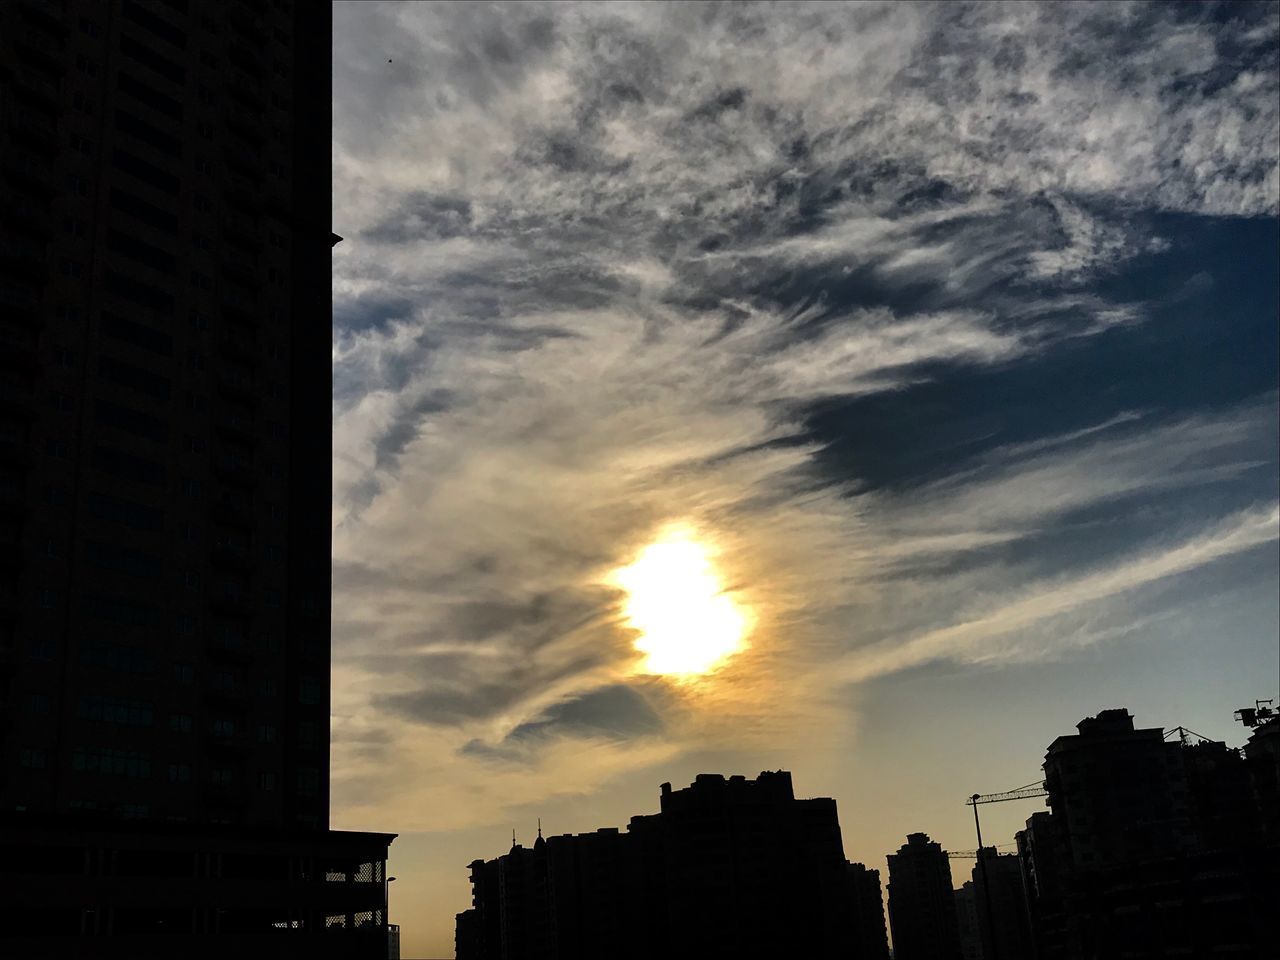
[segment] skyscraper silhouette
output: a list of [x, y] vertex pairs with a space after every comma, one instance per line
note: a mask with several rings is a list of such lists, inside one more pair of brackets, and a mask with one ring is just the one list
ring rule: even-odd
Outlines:
[[326, 4], [189, 0], [13, 0], [0, 5], [0, 363], [0, 564], [0, 751], [0, 838], [6, 891], [0, 953], [23, 956], [231, 954], [269, 938], [281, 955], [352, 955], [361, 941], [386, 956], [386, 835], [329, 832], [330, 281], [330, 10]]
[[1242, 753], [1180, 729], [1136, 728], [1127, 709], [1111, 709], [1080, 721], [1077, 735], [1058, 737], [1049, 747], [1044, 764], [1051, 813], [1036, 813], [1017, 836], [1024, 891], [1039, 955], [1050, 960], [1088, 960], [1107, 957], [1233, 956], [1255, 960], [1273, 956], [1280, 928], [1274, 904], [1280, 897], [1280, 844], [1266, 831], [1268, 783], [1276, 776], [1276, 755], [1266, 747], [1280, 738], [1280, 725], [1256, 729]]
[[913, 833], [896, 853], [888, 856], [889, 877], [888, 892], [889, 916], [893, 939], [895, 960], [957, 960], [961, 955], [956, 911], [949, 860], [945, 851], [925, 833]]
[[845, 862], [834, 800], [795, 798], [789, 772], [763, 772], [755, 779], [701, 773], [689, 788], [675, 790], [663, 783], [660, 813], [633, 817], [625, 834], [611, 828], [577, 836], [539, 837], [531, 849], [515, 843], [504, 857], [471, 863], [472, 908], [457, 917], [458, 960], [586, 960], [590, 958], [764, 958], [787, 957], [882, 960], [887, 954], [877, 872]]

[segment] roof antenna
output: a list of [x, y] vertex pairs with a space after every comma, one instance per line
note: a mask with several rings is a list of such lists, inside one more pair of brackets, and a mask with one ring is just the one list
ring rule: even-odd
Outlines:
[[537, 834], [539, 839], [542, 839], [541, 820], [539, 816], [537, 823], [538, 823]]
[[512, 835], [512, 843], [513, 847], [517, 845], [516, 832], [515, 828], [513, 828]]

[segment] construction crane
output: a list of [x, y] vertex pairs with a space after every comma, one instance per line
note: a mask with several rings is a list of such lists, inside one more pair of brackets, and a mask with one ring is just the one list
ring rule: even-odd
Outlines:
[[1183, 726], [1177, 726], [1164, 731], [1163, 738], [1166, 742], [1176, 733], [1180, 743], [1184, 746], [1189, 746], [1189, 737], [1194, 737], [1199, 743], [1209, 743], [1213, 742], [1210, 738], [1198, 733]]
[[991, 960], [999, 960], [986, 859], [980, 855], [983, 848], [978, 808], [981, 804], [1047, 797], [1048, 793], [1043, 782], [1036, 782], [1006, 791], [990, 794], [972, 794], [965, 803], [973, 807], [977, 842], [976, 857], [981, 877], [988, 925], [990, 932]]
[[[964, 850], [962, 851], [947, 851], [947, 857], [954, 859], [977, 859], [979, 853], [974, 850]], [[992, 845], [986, 849], [995, 849], [1017, 845], [1012, 843], [998, 844]]]
[[1256, 700], [1254, 707], [1237, 710], [1233, 716], [1247, 727], [1253, 728], [1261, 724], [1266, 724], [1278, 714], [1273, 705], [1275, 700], [1269, 699], [1265, 700]]

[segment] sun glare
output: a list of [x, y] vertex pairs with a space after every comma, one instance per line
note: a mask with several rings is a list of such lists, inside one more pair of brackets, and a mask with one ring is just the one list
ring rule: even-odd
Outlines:
[[613, 580], [628, 593], [624, 609], [628, 625], [639, 632], [634, 648], [646, 657], [640, 669], [646, 673], [688, 678], [709, 673], [744, 647], [750, 617], [729, 594], [725, 593], [708, 549], [684, 531], [670, 534], [645, 547], [631, 564], [616, 571]]

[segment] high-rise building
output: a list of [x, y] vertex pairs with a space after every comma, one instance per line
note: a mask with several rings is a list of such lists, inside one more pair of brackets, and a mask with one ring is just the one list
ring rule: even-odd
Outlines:
[[973, 880], [963, 882], [961, 887], [954, 891], [961, 953], [962, 960], [983, 960], [982, 948], [978, 917], [978, 908]]
[[974, 906], [981, 949], [979, 954], [985, 958], [1030, 958], [1035, 954], [1019, 860], [1016, 854], [998, 854], [995, 848], [985, 846], [979, 853], [972, 872]]
[[[331, 413], [330, 197], [330, 6], [283, 0], [13, 0], [0, 5], [0, 462], [0, 826], [6, 893], [0, 938], [24, 938], [8, 955], [227, 954], [270, 935], [282, 950], [317, 956], [329, 948], [300, 941], [329, 931], [328, 943], [386, 940], [384, 863], [391, 835], [328, 832], [329, 580]], [[160, 936], [190, 938], [189, 945], [155, 947]]]
[[1280, 925], [1274, 904], [1280, 897], [1280, 845], [1265, 832], [1266, 806], [1257, 806], [1259, 777], [1274, 765], [1254, 766], [1253, 759], [1212, 740], [1192, 743], [1187, 731], [1136, 730], [1127, 710], [1107, 710], [1078, 724], [1079, 736], [1059, 737], [1049, 748], [1044, 764], [1051, 814], [1035, 814], [1018, 837], [1022, 884], [1040, 956], [1046, 960], [1085, 960], [1096, 957], [1232, 956], [1259, 960], [1273, 955]]
[[1043, 764], [1052, 814], [1064, 824], [1068, 860], [1077, 867], [1097, 867], [1134, 861], [1155, 855], [1171, 855], [1190, 850], [1196, 843], [1191, 818], [1191, 802], [1180, 744], [1166, 741], [1161, 728], [1135, 729], [1132, 716], [1124, 709], [1110, 709], [1077, 723], [1078, 734], [1059, 737], [1050, 744]]
[[854, 945], [852, 960], [888, 960], [889, 955], [880, 872], [859, 863], [848, 863], [846, 874], [849, 892], [850, 916]]
[[889, 920], [893, 938], [895, 960], [957, 960], [961, 955], [955, 902], [949, 859], [942, 847], [923, 833], [913, 833], [896, 853], [888, 856], [889, 877], [888, 890]]
[[[689, 788], [678, 790], [662, 784], [661, 813], [632, 818], [626, 833], [606, 829], [585, 835], [539, 838], [532, 849], [516, 844], [502, 858], [471, 863], [473, 908], [457, 916], [458, 957], [478, 960], [622, 958], [800, 957], [815, 958], [884, 957], [884, 953], [855, 953], [855, 913], [868, 925], [879, 923], [878, 943], [885, 941], [877, 872], [868, 871], [876, 886], [874, 912], [864, 884], [851, 911], [850, 865], [845, 861], [834, 800], [795, 798], [789, 772], [765, 772], [754, 780], [702, 773]], [[865, 942], [878, 942], [874, 930], [861, 930]]]

